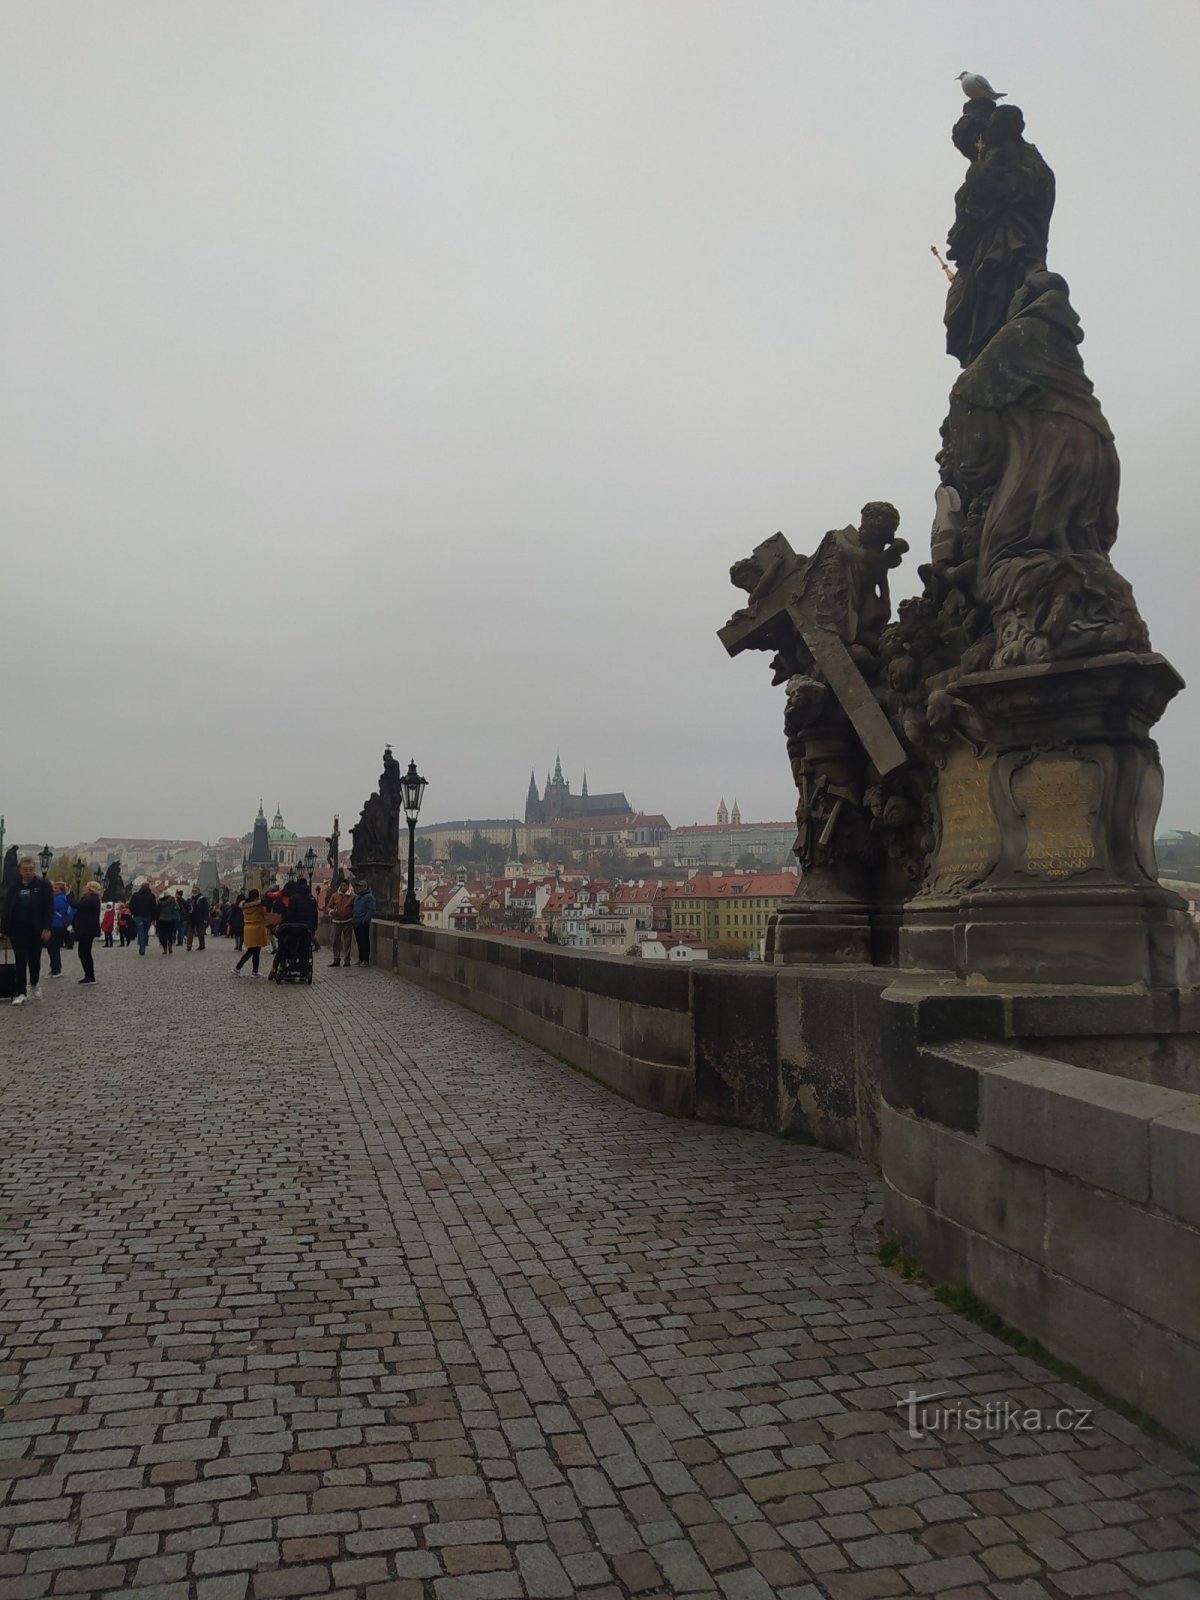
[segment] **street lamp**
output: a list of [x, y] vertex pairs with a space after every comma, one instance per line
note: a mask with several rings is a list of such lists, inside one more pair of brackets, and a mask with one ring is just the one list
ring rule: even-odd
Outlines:
[[76, 892], [77, 898], [82, 892], [82, 887], [84, 876], [87, 871], [87, 864], [82, 857], [76, 857], [73, 866], [76, 883]]
[[418, 774], [414, 760], [410, 760], [408, 771], [401, 780], [403, 803], [409, 834], [408, 882], [401, 921], [405, 925], [419, 925], [421, 920], [419, 903], [415, 891], [415, 830], [427, 781]]
[[316, 861], [316, 854], [311, 845], [306, 852], [303, 860], [308, 876], [309, 886], [311, 887]]
[[52, 859], [52, 851], [48, 844], [43, 846], [42, 850], [38, 854], [38, 860], [41, 867], [42, 878], [46, 878], [48, 875], [49, 866]]

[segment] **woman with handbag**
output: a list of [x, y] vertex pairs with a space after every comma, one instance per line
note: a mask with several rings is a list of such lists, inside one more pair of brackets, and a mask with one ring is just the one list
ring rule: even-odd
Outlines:
[[271, 934], [267, 926], [267, 912], [257, 890], [250, 890], [242, 907], [243, 918], [242, 937], [245, 949], [241, 959], [232, 969], [234, 974], [240, 976], [243, 968], [248, 961], [252, 962], [252, 977], [260, 977], [259, 966], [262, 949], [271, 943]]

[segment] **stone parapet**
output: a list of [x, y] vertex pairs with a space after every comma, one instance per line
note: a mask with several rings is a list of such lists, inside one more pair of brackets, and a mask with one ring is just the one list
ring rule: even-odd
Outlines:
[[1200, 1441], [1200, 1097], [1033, 1056], [998, 1044], [963, 1041], [919, 1047], [903, 1071], [892, 1060], [882, 1075], [881, 1152], [887, 1230], [933, 1278], [966, 1286], [1010, 1323], [1197, 1446]]

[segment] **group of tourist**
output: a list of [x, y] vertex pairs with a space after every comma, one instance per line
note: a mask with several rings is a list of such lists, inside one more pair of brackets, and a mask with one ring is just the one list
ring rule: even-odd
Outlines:
[[[163, 956], [171, 956], [177, 948], [205, 951], [207, 935], [231, 938], [241, 957], [232, 970], [239, 977], [249, 963], [251, 977], [258, 977], [262, 950], [276, 948], [275, 929], [288, 926], [304, 927], [315, 937], [320, 913], [309, 883], [302, 878], [263, 891], [253, 890], [213, 905], [201, 890], [165, 892], [157, 897], [146, 882], [136, 889], [126, 903], [104, 903], [102, 884], [89, 880], [76, 896], [67, 884], [38, 877], [33, 857], [18, 862], [18, 876], [0, 906], [0, 932], [7, 936], [16, 962], [15, 1005], [42, 998], [41, 975], [43, 956], [48, 960], [50, 977], [63, 977], [62, 950], [75, 948], [80, 962], [83, 985], [96, 983], [92, 949], [97, 938], [110, 948], [116, 935], [122, 948], [136, 943], [140, 955], [145, 957], [153, 930]], [[367, 884], [341, 883], [330, 892], [325, 908], [331, 924], [333, 955], [330, 966], [350, 966], [354, 946], [360, 968], [369, 965], [371, 924], [376, 912], [376, 898]]]
[[29, 996], [41, 1000], [40, 978], [43, 955], [49, 958], [51, 977], [63, 977], [62, 950], [73, 946], [77, 951], [83, 975], [78, 981], [84, 984], [96, 983], [92, 947], [102, 930], [101, 884], [89, 880], [75, 896], [64, 883], [37, 877], [33, 858], [26, 858], [18, 863], [18, 876], [6, 897], [0, 916], [0, 929], [9, 939], [17, 965], [17, 986], [12, 1004], [24, 1004]]

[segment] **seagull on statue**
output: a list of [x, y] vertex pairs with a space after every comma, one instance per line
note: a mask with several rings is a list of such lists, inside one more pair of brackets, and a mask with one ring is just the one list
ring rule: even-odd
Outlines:
[[967, 99], [984, 99], [996, 101], [1007, 97], [1006, 93], [995, 91], [990, 84], [986, 77], [964, 71], [957, 76]]

